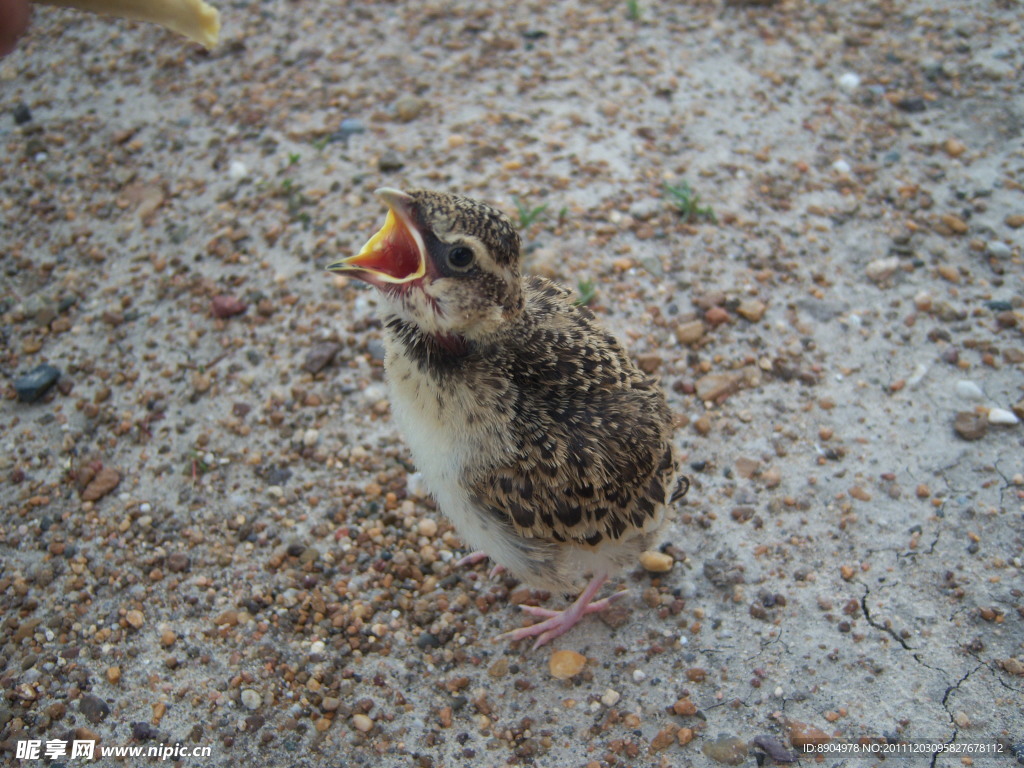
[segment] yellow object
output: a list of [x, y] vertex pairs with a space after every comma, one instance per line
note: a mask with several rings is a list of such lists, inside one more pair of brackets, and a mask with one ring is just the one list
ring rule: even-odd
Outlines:
[[153, 22], [182, 35], [210, 49], [218, 42], [220, 27], [220, 18], [218, 10], [201, 0], [35, 0], [43, 4], [86, 11], [140, 21]]

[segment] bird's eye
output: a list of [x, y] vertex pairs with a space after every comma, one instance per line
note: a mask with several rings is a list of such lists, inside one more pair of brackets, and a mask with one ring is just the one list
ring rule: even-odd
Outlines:
[[449, 265], [456, 269], [465, 269], [473, 263], [474, 259], [474, 253], [469, 247], [461, 246], [453, 249], [448, 253], [447, 260]]

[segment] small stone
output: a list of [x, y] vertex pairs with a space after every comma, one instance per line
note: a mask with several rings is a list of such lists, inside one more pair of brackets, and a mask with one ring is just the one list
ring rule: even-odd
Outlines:
[[691, 345], [699, 341], [703, 336], [705, 332], [705, 326], [702, 320], [697, 319], [692, 321], [682, 323], [676, 327], [675, 332], [676, 337], [680, 344]]
[[699, 379], [695, 382], [696, 393], [702, 401], [714, 401], [738, 391], [742, 380], [740, 375], [733, 373], [709, 373]]
[[378, 170], [382, 172], [394, 172], [400, 170], [404, 167], [404, 162], [394, 151], [386, 151], [378, 158]]
[[110, 713], [110, 707], [104, 700], [93, 694], [84, 694], [79, 703], [79, 710], [84, 717], [92, 724], [97, 724], [104, 720]]
[[125, 619], [131, 627], [137, 630], [141, 628], [145, 622], [145, 618], [142, 611], [132, 609], [134, 610], [128, 610], [125, 615]]
[[985, 395], [979, 385], [969, 380], [960, 380], [955, 383], [954, 388], [956, 395], [962, 399], [972, 401], [981, 401], [985, 399]]
[[640, 562], [643, 568], [649, 572], [658, 573], [665, 573], [671, 571], [674, 564], [674, 560], [670, 555], [660, 552], [652, 550], [644, 551], [640, 556]]
[[962, 711], [956, 711], [953, 716], [953, 720], [959, 728], [969, 728], [972, 724], [970, 719], [966, 713]]
[[989, 409], [988, 416], [988, 423], [994, 425], [1003, 425], [1010, 426], [1017, 425], [1019, 421], [1018, 417], [1011, 411], [997, 407]]
[[724, 307], [718, 306], [714, 306], [705, 311], [705, 320], [712, 326], [717, 326], [728, 322], [731, 318], [730, 314]]
[[651, 753], [656, 753], [668, 748], [675, 740], [678, 726], [670, 725], [661, 729], [652, 740], [649, 749]]
[[915, 307], [918, 311], [927, 312], [931, 310], [933, 302], [933, 299], [930, 293], [922, 290], [915, 295], [914, 300]]
[[653, 374], [659, 369], [662, 364], [663, 360], [661, 356], [657, 354], [650, 353], [637, 356], [636, 361], [639, 368], [646, 373]]
[[302, 365], [303, 370], [309, 373], [314, 374], [318, 373], [331, 363], [342, 348], [341, 344], [334, 342], [322, 342], [314, 345], [308, 352]]
[[120, 667], [115, 665], [116, 666], [111, 666], [106, 669], [106, 678], [111, 685], [116, 685], [120, 682], [122, 675]]
[[872, 260], [866, 267], [866, 275], [872, 282], [881, 283], [889, 279], [896, 271], [899, 267], [899, 257], [889, 257]]
[[336, 697], [326, 696], [321, 700], [321, 709], [325, 712], [331, 712], [335, 711], [340, 707], [341, 703], [340, 699]]
[[983, 417], [973, 412], [967, 412], [965, 411], [956, 413], [954, 424], [954, 428], [956, 432], [962, 439], [970, 441], [978, 440], [984, 437], [987, 431], [987, 420]]
[[251, 711], [258, 709], [262, 704], [262, 697], [260, 693], [255, 690], [247, 688], [242, 690], [240, 695], [240, 699], [242, 706]]
[[956, 139], [950, 138], [945, 141], [943, 145], [943, 149], [948, 156], [956, 158], [962, 155], [966, 151], [966, 147], [963, 143]]
[[178, 573], [186, 571], [190, 568], [190, 559], [188, 555], [180, 552], [176, 552], [169, 555], [166, 560], [166, 566], [169, 571], [173, 573]]
[[374, 724], [371, 718], [365, 714], [361, 713], [358, 713], [352, 716], [352, 725], [358, 732], [366, 733], [373, 729]]
[[311, 448], [317, 445], [320, 439], [320, 434], [318, 429], [310, 428], [303, 432], [302, 439], [303, 446], [307, 448]]
[[247, 304], [242, 300], [232, 296], [226, 295], [217, 295], [211, 301], [211, 313], [214, 318], [223, 319], [244, 313], [247, 308]]
[[704, 436], [708, 435], [711, 432], [712, 424], [710, 419], [705, 413], [693, 422], [694, 429], [700, 434]]
[[160, 642], [163, 647], [167, 648], [173, 645], [177, 639], [176, 633], [169, 629], [164, 629], [161, 633]]
[[109, 467], [103, 467], [92, 479], [86, 486], [82, 492], [81, 497], [84, 501], [95, 501], [108, 494], [117, 487], [120, 481], [120, 476], [116, 469]]
[[681, 727], [677, 733], [677, 740], [680, 746], [684, 746], [692, 741], [695, 736], [695, 732], [692, 728], [686, 727]]
[[498, 659], [488, 668], [487, 673], [491, 678], [498, 679], [504, 678], [508, 674], [510, 665], [508, 659], [503, 656]]
[[341, 121], [338, 128], [328, 139], [328, 141], [335, 142], [340, 141], [346, 143], [350, 137], [357, 134], [361, 134], [366, 132], [366, 126], [362, 121], [356, 118], [346, 118]]
[[696, 704], [688, 697], [684, 697], [677, 700], [673, 706], [673, 713], [679, 716], [691, 716], [696, 714], [698, 710]]
[[831, 739], [830, 735], [811, 725], [797, 721], [789, 721], [787, 725], [788, 734], [791, 744], [799, 750], [807, 746], [817, 746], [828, 743]]
[[845, 91], [850, 92], [854, 91], [860, 86], [861, 80], [857, 74], [850, 72], [845, 72], [838, 78], [837, 82], [840, 88]]
[[564, 680], [572, 678], [580, 672], [586, 664], [587, 658], [581, 654], [570, 650], [558, 650], [553, 653], [549, 660], [549, 670], [552, 676], [557, 679]]
[[1013, 254], [1012, 248], [1004, 242], [992, 240], [986, 243], [986, 250], [988, 254], [996, 258], [1003, 259], [1009, 259]]
[[840, 574], [844, 581], [850, 581], [854, 576], [856, 572], [854, 568], [848, 565], [844, 565], [840, 567]]
[[12, 112], [12, 116], [16, 125], [20, 126], [31, 121], [32, 117], [29, 107], [23, 102], [19, 102], [14, 108]]
[[60, 376], [60, 370], [51, 365], [43, 364], [33, 369], [28, 373], [15, 379], [14, 385], [18, 398], [21, 402], [31, 403], [41, 398], [52, 385], [56, 383]]
[[852, 498], [865, 502], [870, 501], [872, 497], [867, 491], [860, 486], [854, 486], [850, 489], [849, 494]]
[[398, 98], [394, 104], [395, 113], [399, 120], [403, 122], [410, 122], [422, 114], [430, 103], [425, 99], [411, 95], [405, 95]]
[[833, 162], [832, 167], [837, 173], [844, 175], [849, 174], [852, 169], [851, 165], [844, 159], [840, 158]]
[[1012, 228], [1016, 229], [1024, 226], [1024, 214], [1010, 214], [1004, 220], [1006, 225]]
[[748, 753], [748, 743], [744, 740], [734, 736], [723, 735], [716, 739], [707, 741], [702, 745], [701, 750], [706, 756], [717, 762], [729, 765], [740, 765], [746, 760]]
[[619, 692], [609, 688], [605, 690], [601, 697], [601, 702], [607, 707], [612, 707], [620, 700], [621, 696]]
[[438, 525], [436, 521], [430, 518], [423, 518], [418, 524], [417, 528], [420, 535], [430, 538], [434, 537], [437, 533], [438, 529]]
[[756, 299], [748, 299], [740, 302], [736, 310], [738, 314], [750, 322], [755, 323], [761, 320], [766, 310], [766, 304]]

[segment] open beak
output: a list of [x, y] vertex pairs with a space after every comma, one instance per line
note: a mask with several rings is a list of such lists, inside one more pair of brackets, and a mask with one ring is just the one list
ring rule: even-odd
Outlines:
[[329, 265], [327, 271], [350, 274], [381, 288], [391, 285], [403, 285], [422, 278], [426, 272], [426, 250], [421, 236], [413, 220], [413, 198], [397, 189], [382, 188], [374, 192], [388, 205], [389, 210], [383, 226], [367, 242], [358, 253]]

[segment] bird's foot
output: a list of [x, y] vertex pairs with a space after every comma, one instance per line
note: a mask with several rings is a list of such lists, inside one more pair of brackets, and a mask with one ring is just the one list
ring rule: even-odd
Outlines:
[[532, 648], [536, 649], [567, 632], [580, 621], [583, 616], [602, 610], [628, 592], [624, 590], [594, 602], [593, 598], [605, 581], [606, 576], [598, 576], [593, 578], [573, 604], [563, 611], [555, 611], [535, 606], [520, 605], [523, 610], [532, 615], [545, 618], [544, 620], [532, 625], [504, 633], [495, 638], [495, 641], [507, 640], [516, 641], [531, 637], [537, 637]]
[[[471, 567], [487, 560], [488, 556], [484, 551], [478, 550], [463, 557], [456, 561], [455, 566], [460, 568], [465, 567]], [[503, 566], [495, 564], [488, 574], [488, 578], [493, 578], [505, 571]]]

